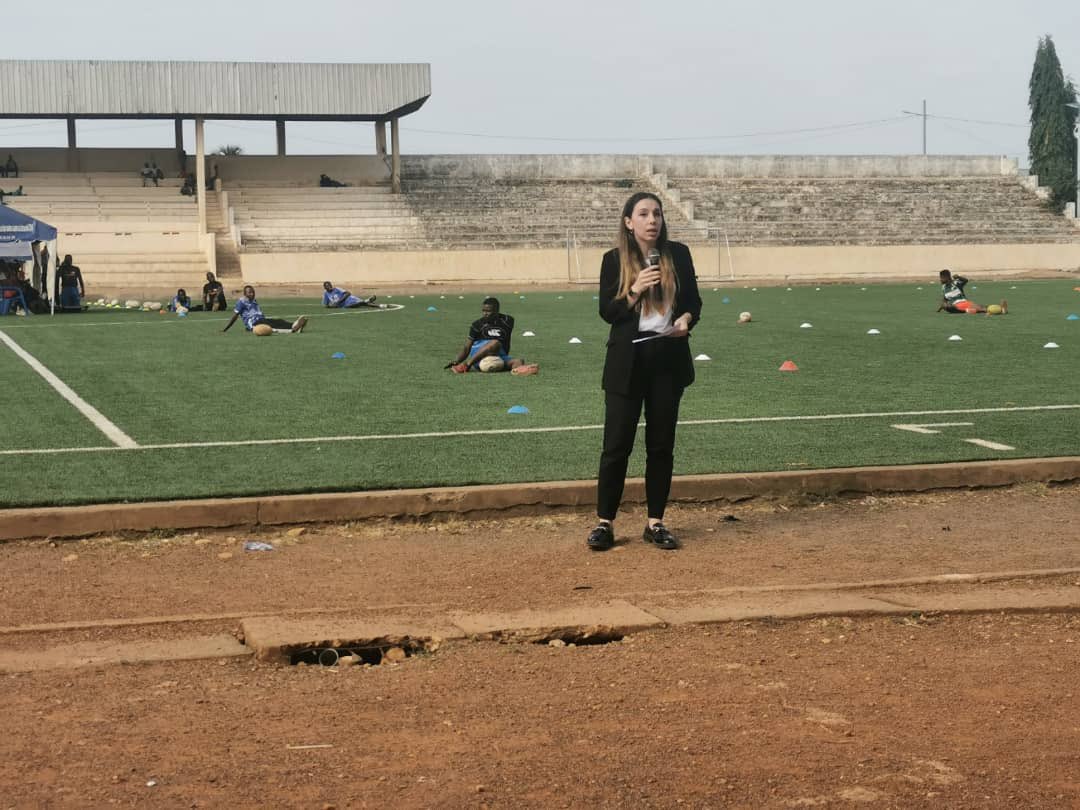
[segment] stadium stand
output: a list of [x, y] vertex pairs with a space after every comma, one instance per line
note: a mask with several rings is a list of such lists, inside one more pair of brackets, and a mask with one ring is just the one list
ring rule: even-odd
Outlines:
[[159, 187], [143, 187], [137, 172], [92, 174], [51, 172], [27, 173], [21, 179], [25, 196], [5, 199], [14, 208], [51, 224], [58, 229], [58, 253], [72, 253], [92, 288], [121, 288], [133, 291], [174, 288], [192, 284], [212, 268], [211, 256], [201, 245], [196, 207], [192, 198], [179, 195], [180, 179], [161, 179]]
[[1036, 194], [1024, 187], [1017, 176], [917, 178], [723, 178], [671, 177], [668, 186], [679, 191], [682, 199], [692, 204], [695, 217], [707, 220], [710, 226], [726, 233], [732, 244], [747, 246], [873, 245], [1037, 243], [1080, 242], [1080, 231], [1054, 212]]

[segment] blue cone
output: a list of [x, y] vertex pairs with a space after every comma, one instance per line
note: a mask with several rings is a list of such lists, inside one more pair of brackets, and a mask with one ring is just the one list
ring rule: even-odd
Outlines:
[[434, 312], [438, 311], [436, 307], [434, 306], [430, 306], [426, 308], [428, 312]]
[[729, 304], [730, 302], [730, 298], [726, 296], [722, 299], [722, 304]]
[[507, 412], [509, 414], [528, 414], [530, 410], [526, 407], [521, 405], [516, 405], [509, 408]]
[[331, 355], [332, 359], [345, 359], [345, 354], [342, 352], [335, 352], [335, 353]]
[[1080, 320], [1080, 316], [1074, 313], [1067, 315], [1066, 320], [1073, 321]]

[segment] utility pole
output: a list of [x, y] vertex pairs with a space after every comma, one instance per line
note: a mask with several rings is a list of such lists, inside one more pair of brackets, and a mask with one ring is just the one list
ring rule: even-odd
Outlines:
[[922, 102], [922, 112], [920, 113], [906, 110], [900, 110], [903, 114], [919, 116], [922, 118], [922, 152], [923, 156], [927, 156], [927, 119], [928, 117], [926, 105], [926, 101], [925, 98]]
[[1077, 143], [1076, 168], [1077, 183], [1076, 190], [1076, 198], [1074, 210], [1074, 218], [1080, 218], [1080, 103], [1072, 102], [1065, 105], [1074, 111], [1074, 126], [1073, 133]]

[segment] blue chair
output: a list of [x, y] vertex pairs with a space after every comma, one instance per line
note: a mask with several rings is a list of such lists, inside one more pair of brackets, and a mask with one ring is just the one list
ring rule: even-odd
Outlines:
[[[0, 315], [14, 314], [14, 304], [16, 301], [20, 303], [24, 312], [28, 315], [31, 314], [22, 290], [20, 287], [0, 286]], [[9, 295], [13, 291], [15, 295]]]

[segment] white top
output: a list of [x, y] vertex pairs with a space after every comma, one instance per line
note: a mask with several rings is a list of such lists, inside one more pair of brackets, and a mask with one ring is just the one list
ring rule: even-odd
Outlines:
[[639, 324], [638, 328], [640, 332], [655, 332], [659, 333], [667, 331], [672, 326], [672, 308], [670, 307], [663, 311], [654, 310], [648, 314], [646, 314], [643, 306], [639, 314]]

